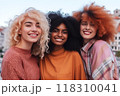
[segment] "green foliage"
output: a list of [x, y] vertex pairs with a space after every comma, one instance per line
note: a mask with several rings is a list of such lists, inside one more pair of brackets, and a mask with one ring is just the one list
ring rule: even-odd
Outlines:
[[117, 57], [120, 57], [120, 51], [117, 51], [116, 54]]

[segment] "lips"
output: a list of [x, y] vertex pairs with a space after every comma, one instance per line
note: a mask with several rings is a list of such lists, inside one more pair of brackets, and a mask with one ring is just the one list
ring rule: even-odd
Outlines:
[[56, 41], [61, 42], [63, 40], [61, 39], [55, 39]]
[[82, 32], [86, 35], [89, 35], [93, 32], [88, 31], [84, 31]]
[[29, 33], [28, 35], [33, 38], [35, 38], [39, 35], [36, 33]]

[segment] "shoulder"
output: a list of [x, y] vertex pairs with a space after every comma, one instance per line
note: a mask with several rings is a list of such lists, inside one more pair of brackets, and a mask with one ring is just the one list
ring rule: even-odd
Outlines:
[[94, 49], [98, 50], [101, 49], [105, 49], [103, 48], [107, 49], [106, 48], [109, 49], [110, 49], [110, 47], [108, 43], [102, 40], [98, 40], [94, 43], [93, 48]]
[[66, 53], [70, 55], [74, 58], [80, 58], [80, 54], [76, 51], [67, 51], [69, 53]]
[[82, 59], [80, 55], [77, 51], [70, 51], [70, 53], [69, 57], [71, 57], [74, 62], [74, 63], [78, 64], [82, 64]]
[[12, 47], [8, 49], [5, 53], [3, 59], [4, 60], [6, 61], [11, 60], [11, 61], [17, 59], [17, 58], [20, 59], [20, 57], [19, 53], [15, 50], [14, 51], [14, 47]]
[[100, 54], [105, 54], [110, 55], [111, 51], [112, 51], [110, 45], [106, 42], [102, 40], [97, 40], [94, 44], [92, 50], [92, 52], [96, 52], [94, 53], [98, 54], [102, 53]]
[[80, 56], [78, 52], [76, 51], [72, 51], [72, 55], [73, 54], [77, 56], [77, 55]]
[[108, 43], [102, 40], [97, 40], [94, 44], [94, 46], [98, 46], [96, 47], [101, 46], [108, 45]]
[[75, 55], [79, 55], [80, 54], [76, 51], [67, 51], [67, 54]]

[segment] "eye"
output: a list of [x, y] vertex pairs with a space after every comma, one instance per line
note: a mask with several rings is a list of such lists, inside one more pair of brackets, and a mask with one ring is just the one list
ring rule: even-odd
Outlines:
[[38, 24], [35, 26], [38, 28], [40, 28], [40, 25]]
[[55, 29], [51, 32], [58, 32], [60, 30], [57, 29]]
[[40, 28], [40, 24], [38, 23], [36, 23], [36, 27], [39, 28]]
[[63, 30], [62, 33], [64, 34], [68, 34], [68, 31], [67, 30]]
[[91, 26], [95, 26], [95, 24], [94, 23], [90, 23]]
[[87, 22], [82, 22], [81, 25], [87, 25]]
[[31, 24], [27, 24], [24, 26], [28, 27], [31, 27]]

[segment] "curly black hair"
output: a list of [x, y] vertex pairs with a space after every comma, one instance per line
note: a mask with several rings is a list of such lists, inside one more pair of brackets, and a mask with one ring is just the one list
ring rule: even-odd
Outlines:
[[[50, 35], [52, 31], [62, 23], [63, 23], [65, 24], [68, 31], [68, 38], [65, 44], [63, 45], [65, 50], [72, 51], [78, 51], [79, 53], [80, 47], [83, 45], [81, 45], [83, 41], [83, 40], [80, 36], [80, 28], [79, 23], [76, 19], [71, 16], [67, 15], [63, 15], [65, 14], [60, 12], [61, 11], [54, 12], [52, 11], [47, 14], [49, 19], [50, 25]], [[53, 49], [55, 45], [53, 44], [51, 40], [50, 39], [49, 46], [49, 51], [51, 52]]]

